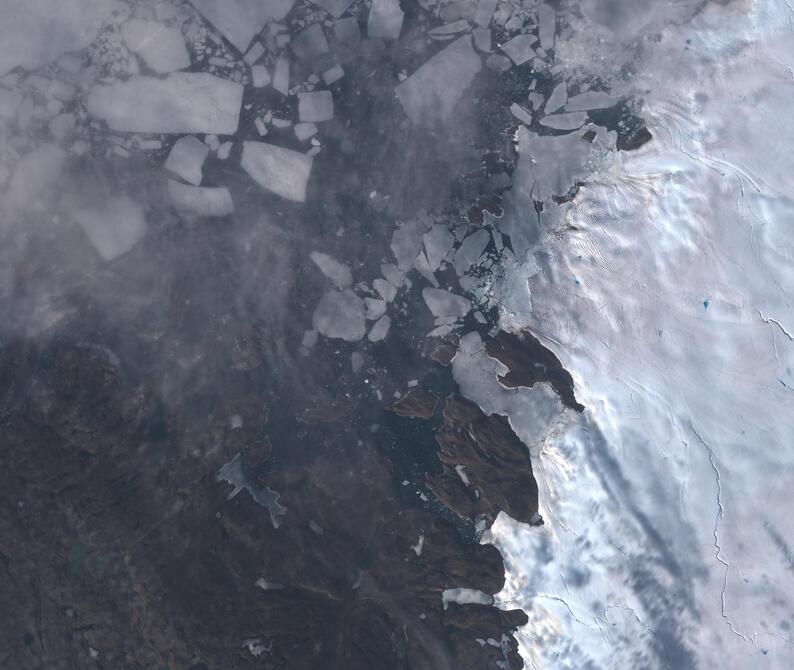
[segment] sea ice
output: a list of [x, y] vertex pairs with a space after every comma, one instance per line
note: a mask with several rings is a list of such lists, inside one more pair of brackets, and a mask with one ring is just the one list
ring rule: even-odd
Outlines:
[[544, 110], [546, 114], [549, 114], [555, 112], [565, 105], [567, 98], [567, 83], [563, 81], [556, 86], [546, 102]]
[[377, 320], [386, 312], [387, 304], [384, 300], [366, 297], [364, 300], [366, 311], [366, 320]]
[[312, 3], [321, 7], [327, 11], [332, 16], [337, 19], [348, 9], [353, 2], [353, 0], [312, 0]]
[[327, 39], [320, 23], [313, 23], [295, 36], [290, 44], [292, 51], [299, 60], [310, 60], [328, 52], [329, 48]]
[[158, 73], [162, 74], [189, 67], [190, 59], [182, 32], [176, 28], [170, 28], [158, 22], [136, 18], [131, 18], [122, 25], [121, 32], [125, 42], [130, 49], [140, 55], [148, 67]]
[[404, 17], [404, 13], [400, 7], [400, 0], [373, 0], [368, 19], [367, 29], [367, 33], [370, 38], [379, 38], [389, 41], [398, 39], [402, 26]]
[[470, 35], [464, 35], [453, 42], [422, 65], [407, 79], [396, 87], [396, 93], [408, 117], [414, 124], [431, 123], [442, 121], [452, 114], [462, 96], [482, 67], [479, 55], [473, 50]]
[[476, 9], [473, 19], [476, 25], [482, 27], [486, 27], [489, 25], [498, 4], [498, 0], [479, 0]]
[[379, 342], [386, 338], [391, 324], [391, 320], [389, 316], [384, 315], [373, 325], [367, 337], [370, 342]]
[[337, 20], [334, 25], [336, 39], [340, 42], [352, 45], [360, 41], [361, 37], [360, 27], [358, 21], [355, 17], [345, 17], [347, 18]]
[[299, 93], [298, 108], [299, 117], [301, 122], [311, 122], [316, 123], [331, 120], [334, 116], [334, 107], [332, 94], [329, 90]]
[[376, 278], [373, 282], [374, 289], [380, 294], [384, 301], [391, 302], [396, 298], [397, 290], [394, 285], [384, 279]]
[[311, 260], [316, 264], [323, 274], [337, 286], [337, 288], [343, 289], [351, 286], [353, 281], [352, 273], [349, 267], [341, 263], [329, 255], [318, 251], [313, 251], [310, 255]]
[[573, 130], [581, 127], [587, 121], [587, 114], [584, 112], [572, 112], [549, 115], [544, 117], [540, 120], [540, 124], [550, 128], [561, 130]]
[[19, 66], [28, 70], [34, 70], [58, 58], [61, 54], [82, 49], [91, 43], [102, 25], [121, 4], [115, 0], [20, 0], [4, 0], [2, 4], [2, 19], [0, 23], [0, 76]]
[[462, 242], [455, 255], [453, 262], [457, 275], [460, 276], [470, 268], [480, 257], [490, 241], [491, 237], [488, 231], [484, 229], [479, 229], [469, 236]]
[[225, 0], [221, 2], [217, 0], [191, 0], [191, 2], [202, 15], [211, 22], [218, 31], [233, 45], [242, 53], [245, 53], [254, 37], [268, 21], [280, 21], [285, 17], [294, 4], [294, 0]]
[[266, 86], [271, 83], [271, 78], [266, 67], [258, 63], [251, 68], [251, 73], [253, 86], [257, 88], [261, 88]]
[[209, 147], [194, 136], [185, 136], [175, 142], [163, 166], [189, 183], [197, 186], [201, 183], [203, 164], [209, 152]]
[[471, 302], [467, 299], [449, 292], [443, 289], [431, 288], [424, 288], [422, 294], [423, 298], [431, 313], [436, 317], [462, 317], [466, 315], [471, 308]]
[[543, 0], [540, 0], [538, 10], [539, 33], [540, 45], [544, 51], [550, 51], [554, 46], [554, 41], [556, 30], [556, 13], [554, 9]]
[[588, 91], [569, 98], [564, 108], [569, 112], [580, 111], [585, 111], [595, 109], [603, 109], [613, 106], [618, 101], [611, 95], [602, 91]]
[[264, 142], [246, 141], [243, 145], [241, 164], [243, 168], [259, 185], [275, 194], [292, 201], [305, 202], [307, 186], [312, 166], [312, 158], [301, 153]]
[[105, 261], [110, 261], [130, 251], [145, 235], [147, 228], [142, 205], [126, 195], [117, 195], [97, 204], [69, 208], [69, 214], [82, 228], [96, 250]]
[[313, 317], [313, 326], [315, 330], [329, 338], [336, 338], [348, 341], [357, 341], [362, 339], [366, 333], [365, 310], [363, 301], [350, 290], [332, 291], [324, 296], [315, 310]]
[[38, 208], [43, 200], [52, 195], [52, 188], [62, 173], [66, 159], [66, 152], [58, 146], [51, 144], [43, 144], [23, 156], [18, 162], [15, 168], [6, 193], [3, 204], [10, 209], [31, 209]]
[[174, 72], [163, 78], [158, 78], [135, 75], [127, 80], [97, 86], [89, 93], [86, 104], [89, 114], [106, 121], [111, 129], [121, 131], [151, 133], [196, 133], [233, 134], [237, 131], [243, 88], [239, 83], [216, 77], [208, 73]]
[[299, 123], [294, 126], [294, 132], [297, 139], [301, 141], [306, 141], [315, 135], [318, 131], [317, 126], [313, 123]]
[[424, 246], [429, 270], [435, 272], [454, 245], [455, 239], [447, 226], [442, 224], [435, 224], [431, 228], [423, 237]]
[[520, 65], [528, 61], [536, 55], [532, 47], [538, 39], [533, 36], [528, 34], [520, 34], [500, 46], [501, 50], [512, 60], [515, 65]]
[[168, 192], [172, 203], [177, 211], [204, 217], [222, 217], [232, 214], [235, 208], [228, 187], [202, 187], [186, 185], [173, 180], [168, 180]]
[[283, 55], [277, 59], [275, 66], [272, 83], [274, 89], [282, 94], [286, 96], [289, 92], [290, 67], [289, 62]]

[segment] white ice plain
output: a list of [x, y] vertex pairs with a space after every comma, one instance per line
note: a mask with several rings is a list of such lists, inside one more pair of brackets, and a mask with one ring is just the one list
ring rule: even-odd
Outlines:
[[[531, 668], [699, 668], [785, 670], [794, 667], [794, 522], [790, 511], [794, 469], [794, 312], [790, 290], [794, 283], [794, 163], [788, 119], [794, 106], [792, 12], [783, 2], [769, 2], [737, 10], [710, 4], [688, 28], [668, 30], [639, 67], [638, 87], [650, 91], [644, 112], [655, 139], [638, 152], [619, 156], [613, 166], [590, 176], [575, 201], [543, 225], [550, 261], [528, 280], [533, 310], [503, 311], [503, 327], [531, 326], [575, 377], [577, 397], [588, 409], [564, 431], [554, 430], [533, 452], [544, 526], [532, 529], [500, 515], [491, 536], [506, 556], [509, 583], [496, 600], [528, 611], [531, 621], [521, 634], [522, 653]], [[459, 378], [467, 395], [482, 395], [493, 379]], [[688, 51], [676, 48], [690, 38]]]

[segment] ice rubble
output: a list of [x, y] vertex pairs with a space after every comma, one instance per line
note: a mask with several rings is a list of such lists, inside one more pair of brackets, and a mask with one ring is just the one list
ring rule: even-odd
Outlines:
[[313, 326], [316, 331], [330, 338], [336, 338], [348, 341], [357, 341], [362, 339], [366, 332], [365, 311], [364, 302], [349, 289], [341, 291], [330, 291], [322, 299], [316, 308], [313, 317]]
[[312, 158], [296, 151], [263, 142], [247, 141], [243, 143], [241, 167], [262, 187], [286, 199], [298, 202], [305, 202], [307, 186], [312, 166]]
[[472, 47], [471, 35], [464, 35], [453, 42], [421, 66], [407, 79], [396, 87], [396, 93], [409, 119], [415, 124], [426, 123], [430, 124], [442, 121], [452, 113], [464, 93], [481, 69], [480, 58]]
[[177, 28], [170, 28], [158, 22], [136, 18], [131, 18], [121, 25], [121, 33], [127, 46], [133, 51], [139, 54], [149, 68], [156, 72], [161, 74], [183, 69], [190, 66], [190, 57], [181, 31]]
[[285, 17], [294, 4], [294, 0], [224, 0], [220, 2], [216, 0], [191, 0], [191, 4], [218, 29], [223, 36], [242, 53], [245, 53], [254, 37], [268, 21], [280, 21]]
[[[531, 620], [522, 636], [523, 654], [539, 668], [554, 668], [562, 657], [573, 667], [615, 668], [643, 666], [652, 669], [702, 667], [772, 670], [794, 667], [794, 583], [791, 578], [790, 482], [794, 480], [792, 373], [794, 349], [790, 287], [794, 282], [792, 153], [777, 149], [790, 140], [789, 111], [794, 95], [780, 64], [794, 62], [788, 22], [792, 13], [783, 2], [769, 2], [738, 12], [711, 4], [689, 25], [669, 29], [638, 67], [638, 88], [648, 91], [645, 113], [656, 138], [638, 153], [622, 155], [614, 169], [597, 173], [561, 215], [548, 239], [550, 263], [528, 280], [534, 309], [528, 320], [575, 378], [578, 396], [589, 410], [568, 432], [542, 442], [535, 460], [545, 526], [525, 529], [501, 516], [492, 532], [508, 562], [508, 586], [500, 596], [527, 610]], [[689, 37], [692, 49], [670, 54]], [[520, 325], [505, 312], [502, 327]]]
[[203, 164], [210, 150], [206, 144], [193, 136], [185, 136], [175, 142], [165, 162], [164, 167], [189, 183], [197, 186], [202, 182]]
[[90, 44], [101, 26], [121, 4], [115, 0], [21, 0], [4, 0], [2, 7], [2, 19], [0, 23], [0, 76], [19, 66], [28, 70], [33, 70], [53, 61], [64, 53], [81, 49]]
[[91, 115], [106, 121], [110, 128], [120, 131], [151, 133], [191, 133], [234, 134], [237, 129], [243, 89], [241, 84], [201, 72], [192, 73], [175, 72], [164, 78], [158, 78], [135, 75], [124, 81], [117, 81], [110, 84], [96, 86], [89, 94], [86, 101], [87, 110]]

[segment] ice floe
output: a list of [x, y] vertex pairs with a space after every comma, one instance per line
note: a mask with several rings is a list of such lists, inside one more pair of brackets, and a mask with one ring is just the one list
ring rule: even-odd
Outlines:
[[224, 0], [220, 2], [216, 0], [191, 0], [191, 4], [206, 18], [211, 22], [218, 31], [234, 46], [242, 53], [246, 51], [255, 35], [270, 21], [280, 21], [285, 17], [294, 4], [294, 0]]
[[203, 165], [210, 149], [205, 143], [192, 136], [185, 136], [175, 142], [165, 162], [164, 167], [187, 182], [197, 186], [202, 182]]
[[370, 38], [375, 37], [390, 41], [395, 40], [399, 37], [404, 18], [404, 13], [401, 8], [399, 0], [372, 0], [372, 4], [369, 13], [367, 25], [367, 33]]
[[182, 32], [177, 28], [171, 28], [155, 21], [132, 18], [121, 25], [121, 32], [125, 42], [129, 48], [140, 56], [149, 68], [160, 74], [171, 72], [189, 67], [191, 62]]
[[235, 208], [231, 195], [227, 187], [200, 187], [183, 184], [173, 180], [168, 180], [168, 192], [172, 203], [177, 211], [202, 217], [222, 217], [233, 213]]
[[117, 81], [110, 84], [96, 86], [89, 94], [86, 101], [87, 110], [93, 116], [103, 120], [114, 130], [149, 133], [210, 133], [224, 135], [233, 134], [237, 131], [243, 92], [242, 84], [202, 72], [174, 72], [163, 78], [135, 75], [124, 81]]
[[365, 309], [363, 301], [350, 290], [331, 291], [322, 298], [313, 315], [313, 326], [316, 331], [330, 338], [336, 338], [348, 341], [357, 341], [362, 339], [366, 332]]
[[311, 260], [315, 263], [322, 273], [340, 289], [348, 288], [352, 285], [353, 279], [351, 269], [346, 265], [341, 263], [331, 256], [325, 253], [317, 251], [313, 251], [310, 255]]
[[471, 310], [471, 303], [467, 298], [452, 293], [444, 289], [430, 288], [425, 288], [422, 292], [423, 299], [431, 313], [436, 317], [463, 317]]
[[298, 202], [305, 202], [307, 185], [311, 172], [313, 159], [301, 153], [264, 142], [246, 141], [243, 146], [241, 165], [246, 172], [261, 186], [267, 190], [286, 199]]
[[330, 91], [313, 91], [309, 92], [300, 93], [298, 97], [298, 113], [301, 122], [308, 122], [317, 123], [330, 120], [334, 117], [334, 111], [333, 98]]
[[96, 250], [105, 261], [110, 261], [130, 251], [145, 235], [147, 227], [142, 205], [125, 195], [117, 195], [99, 203], [71, 208], [68, 213], [79, 224]]

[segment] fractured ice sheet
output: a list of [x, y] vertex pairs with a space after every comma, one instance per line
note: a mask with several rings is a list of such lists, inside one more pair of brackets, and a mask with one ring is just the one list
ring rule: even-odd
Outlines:
[[363, 301], [350, 290], [331, 291], [323, 297], [315, 310], [313, 317], [313, 326], [316, 331], [330, 338], [336, 338], [348, 341], [357, 341], [362, 339], [366, 333], [365, 310]]
[[145, 235], [147, 228], [142, 205], [125, 195], [119, 195], [91, 205], [79, 206], [69, 210], [69, 214], [81, 227], [96, 250], [105, 261], [110, 261], [130, 251]]
[[139, 54], [149, 68], [161, 74], [189, 67], [190, 59], [182, 32], [176, 28], [170, 28], [158, 22], [136, 18], [132, 18], [125, 22], [120, 29], [125, 42], [130, 49]]
[[456, 273], [460, 276], [476, 263], [490, 241], [491, 237], [490, 233], [484, 229], [479, 229], [464, 239], [457, 251], [454, 257], [453, 263], [455, 267]]
[[200, 185], [202, 178], [202, 172], [203, 164], [209, 152], [209, 147], [194, 136], [185, 136], [175, 142], [165, 162], [164, 167], [180, 177], [185, 181], [194, 185]]
[[135, 75], [126, 80], [97, 86], [89, 93], [86, 104], [89, 114], [105, 121], [112, 129], [120, 131], [152, 133], [209, 133], [223, 135], [236, 133], [244, 88], [238, 83], [201, 72], [193, 73], [175, 72], [164, 78], [158, 78]]
[[252, 40], [268, 21], [281, 21], [293, 6], [295, 0], [225, 0], [221, 2], [217, 0], [191, 0], [191, 4], [220, 31], [222, 35], [242, 53], [246, 51]]
[[286, 199], [298, 202], [304, 202], [306, 198], [306, 190], [312, 166], [312, 158], [296, 151], [263, 142], [245, 141], [243, 147], [241, 165], [251, 178], [264, 188]]
[[407, 79], [396, 87], [396, 93], [409, 119], [415, 124], [433, 124], [442, 121], [452, 114], [461, 98], [481, 69], [481, 59], [472, 47], [471, 35], [464, 35], [453, 42], [421, 66]]
[[233, 213], [235, 208], [228, 187], [202, 187], [183, 184], [173, 180], [168, 180], [168, 193], [174, 208], [181, 212], [203, 217], [222, 217]]
[[573, 130], [582, 127], [588, 118], [586, 112], [571, 112], [569, 113], [551, 114], [540, 119], [540, 124], [550, 128], [561, 130]]
[[89, 45], [104, 22], [110, 17], [114, 10], [121, 8], [121, 3], [114, 0], [31, 0], [4, 0], [0, 9], [2, 16], [0, 20], [0, 76], [18, 66], [31, 70], [51, 62], [64, 53], [81, 49]]

